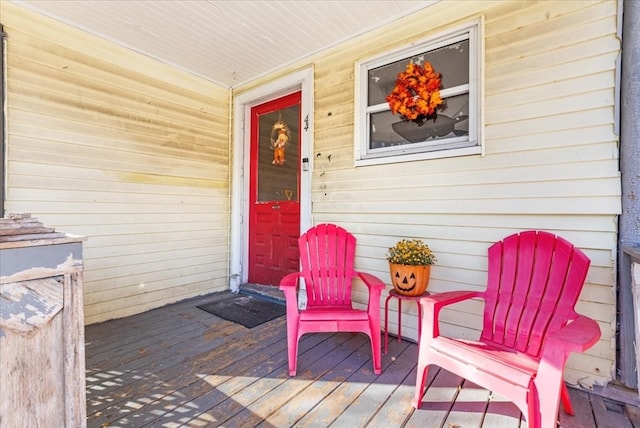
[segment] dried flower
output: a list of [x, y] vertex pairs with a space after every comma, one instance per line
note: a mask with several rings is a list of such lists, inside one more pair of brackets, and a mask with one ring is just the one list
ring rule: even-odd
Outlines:
[[403, 239], [403, 240], [397, 242], [394, 247], [389, 248], [387, 255], [387, 260], [391, 263], [409, 265], [431, 265], [435, 263], [437, 259], [430, 248], [421, 240], [416, 239], [412, 240]]
[[389, 95], [385, 98], [393, 114], [398, 114], [406, 121], [412, 121], [422, 125], [427, 119], [435, 119], [437, 115], [436, 108], [444, 103], [440, 97], [441, 73], [436, 73], [429, 62], [425, 62], [422, 66], [409, 61], [405, 71], [398, 74], [395, 87]]

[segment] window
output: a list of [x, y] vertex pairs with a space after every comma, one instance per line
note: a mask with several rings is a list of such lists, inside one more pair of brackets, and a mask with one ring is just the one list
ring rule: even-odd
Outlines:
[[[356, 63], [356, 92], [355, 155], [356, 165], [366, 165], [482, 153], [481, 125], [480, 57], [481, 49], [480, 20], [469, 24], [443, 35], [416, 43], [394, 52]], [[409, 61], [421, 64], [427, 61], [442, 75], [441, 97], [445, 101], [444, 108], [439, 108], [437, 118], [419, 126], [412, 122], [403, 122], [399, 116], [392, 114], [385, 98], [394, 88], [397, 74], [405, 69]]]

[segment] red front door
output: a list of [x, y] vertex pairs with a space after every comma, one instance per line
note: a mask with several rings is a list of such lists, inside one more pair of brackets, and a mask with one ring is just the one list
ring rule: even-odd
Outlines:
[[251, 113], [251, 146], [249, 228], [249, 261], [248, 282], [269, 285], [277, 285], [285, 274], [299, 270], [299, 256], [297, 242], [300, 231], [300, 200], [299, 196], [300, 178], [300, 107], [301, 93], [297, 92], [252, 108]]

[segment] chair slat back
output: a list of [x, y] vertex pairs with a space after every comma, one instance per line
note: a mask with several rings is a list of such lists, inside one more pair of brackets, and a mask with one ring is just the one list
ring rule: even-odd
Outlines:
[[489, 247], [488, 285], [484, 295], [486, 303], [483, 320], [483, 328], [481, 339], [537, 357], [547, 334], [560, 328], [576, 316], [574, 308], [587, 275], [590, 261], [584, 253], [562, 238], [544, 231], [528, 231], [512, 235]]
[[334, 224], [320, 224], [310, 229], [299, 238], [300, 257], [307, 296], [307, 306], [351, 306], [351, 287], [354, 274], [354, 266], [356, 238], [344, 229]]

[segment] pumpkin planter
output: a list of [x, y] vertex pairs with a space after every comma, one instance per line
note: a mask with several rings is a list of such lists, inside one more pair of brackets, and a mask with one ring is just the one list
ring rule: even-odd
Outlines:
[[429, 283], [430, 275], [431, 265], [408, 265], [392, 263], [389, 263], [391, 281], [396, 291], [400, 294], [408, 296], [419, 296], [425, 293]]

